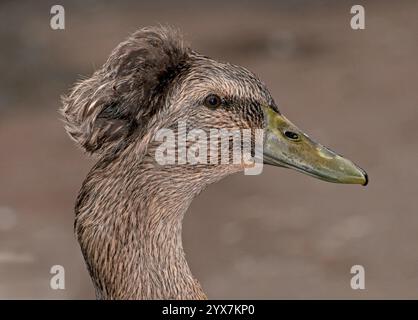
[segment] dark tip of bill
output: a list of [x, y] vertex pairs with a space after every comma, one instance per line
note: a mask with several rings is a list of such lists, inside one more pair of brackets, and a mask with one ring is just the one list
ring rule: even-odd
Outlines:
[[367, 186], [367, 185], [369, 181], [369, 179], [367, 173], [364, 173], [365, 181], [363, 185], [363, 186]]

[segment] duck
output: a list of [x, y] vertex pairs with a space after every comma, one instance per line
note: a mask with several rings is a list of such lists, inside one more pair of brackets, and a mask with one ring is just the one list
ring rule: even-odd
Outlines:
[[[83, 182], [75, 203], [74, 230], [98, 299], [208, 299], [200, 283], [193, 275], [187, 262], [182, 241], [182, 224], [185, 214], [194, 198], [209, 185], [238, 172], [243, 172], [252, 165], [242, 160], [232, 163], [218, 161], [210, 162], [163, 164], [158, 162], [155, 156], [162, 144], [155, 136], [164, 129], [179, 133], [179, 121], [187, 124], [186, 132], [195, 129], [205, 132], [213, 129], [226, 130], [251, 130], [253, 165], [259, 164], [292, 169], [329, 182], [365, 185], [369, 182], [366, 172], [351, 161], [316, 142], [286, 118], [280, 111], [265, 84], [252, 72], [243, 67], [213, 59], [191, 49], [177, 29], [164, 26], [139, 28], [114, 49], [104, 64], [90, 76], [78, 82], [62, 98], [61, 113], [66, 132], [84, 152], [96, 161]], [[261, 137], [261, 147], [255, 152], [255, 137]]]

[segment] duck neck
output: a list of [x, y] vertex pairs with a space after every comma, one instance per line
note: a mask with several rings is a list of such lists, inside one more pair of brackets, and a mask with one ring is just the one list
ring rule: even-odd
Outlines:
[[76, 217], [75, 228], [78, 239], [91, 276], [96, 288], [97, 297], [104, 299], [205, 299], [206, 297], [197, 281], [192, 275], [186, 260], [182, 244], [182, 220], [193, 198], [203, 187], [204, 174], [186, 174], [174, 168], [159, 168], [145, 159], [140, 165], [127, 167], [127, 163], [112, 163], [112, 165], [96, 165], [86, 179], [80, 192], [76, 207]]

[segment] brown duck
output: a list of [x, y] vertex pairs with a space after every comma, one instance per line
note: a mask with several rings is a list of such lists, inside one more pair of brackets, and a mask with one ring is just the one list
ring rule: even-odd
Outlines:
[[188, 126], [206, 131], [210, 129], [263, 129], [263, 163], [295, 169], [326, 181], [367, 185], [368, 179], [366, 173], [354, 164], [312, 140], [282, 115], [265, 85], [252, 73], [244, 68], [227, 63], [219, 62], [200, 54], [186, 46], [178, 33], [168, 28], [158, 27], [140, 29], [115, 48], [105, 64], [89, 78], [78, 83], [64, 99], [62, 111], [67, 132], [86, 152], [96, 157], [97, 162], [86, 177], [78, 196], [75, 207], [75, 231], [99, 299], [207, 299], [202, 288], [189, 269], [182, 246], [182, 219], [194, 197], [207, 186], [231, 174], [244, 170], [245, 164], [210, 163], [162, 165], [156, 162], [155, 153], [161, 142], [156, 142], [155, 135], [161, 128], [178, 128], [179, 121], [186, 122]]

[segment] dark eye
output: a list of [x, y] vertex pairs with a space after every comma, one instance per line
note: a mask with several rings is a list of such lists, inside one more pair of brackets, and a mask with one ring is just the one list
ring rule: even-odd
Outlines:
[[284, 131], [284, 135], [291, 140], [295, 141], [299, 141], [300, 139], [299, 135], [297, 133], [290, 131]]
[[206, 107], [212, 108], [216, 108], [220, 106], [222, 102], [221, 98], [218, 96], [214, 94], [210, 94], [210, 95], [206, 97], [204, 103]]

